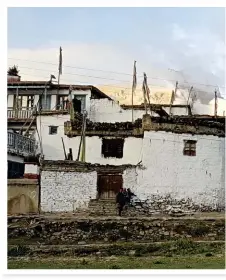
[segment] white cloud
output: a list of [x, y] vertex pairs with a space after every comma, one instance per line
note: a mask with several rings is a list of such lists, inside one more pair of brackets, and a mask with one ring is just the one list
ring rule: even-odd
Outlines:
[[185, 39], [186, 39], [187, 36], [185, 31], [178, 25], [177, 24], [173, 24], [172, 28], [172, 32], [173, 38], [174, 40], [179, 41]]
[[[8, 49], [8, 58], [15, 58], [15, 60], [9, 59], [9, 65], [16, 64], [19, 66], [21, 75], [23, 80], [48, 80], [51, 73], [57, 76], [58, 66], [59, 46], [61, 45], [63, 49], [63, 74], [61, 78], [61, 83], [74, 84], [115, 85], [119, 87], [119, 91], [126, 87], [131, 87], [132, 80], [132, 76], [107, 72], [104, 71], [109, 71], [132, 74], [133, 63], [134, 59], [137, 60], [137, 67], [138, 75], [142, 75], [145, 71], [148, 76], [148, 80], [151, 89], [167, 87], [173, 89], [175, 85], [175, 81], [178, 80], [180, 85], [185, 79], [188, 83], [184, 84], [184, 88], [189, 88], [192, 84], [197, 90], [202, 90], [206, 96], [205, 92], [209, 93], [208, 103], [213, 95], [214, 87], [207, 87], [195, 84], [191, 82], [218, 85], [223, 91], [225, 70], [224, 67], [225, 56], [224, 43], [220, 38], [206, 29], [186, 30], [175, 24], [172, 27], [172, 32], [165, 41], [165, 45], [159, 44], [154, 40], [152, 45], [135, 42], [137, 46], [133, 47], [116, 43], [111, 45], [103, 44], [96, 44], [53, 42], [40, 48], [34, 49]], [[77, 67], [99, 69], [103, 71], [91, 71], [86, 69], [72, 68]], [[30, 61], [35, 61], [48, 62], [53, 64], [36, 63]], [[180, 72], [169, 71], [168, 68], [172, 68]], [[142, 78], [138, 77], [138, 83], [142, 84]], [[157, 77], [161, 79], [154, 79]]]

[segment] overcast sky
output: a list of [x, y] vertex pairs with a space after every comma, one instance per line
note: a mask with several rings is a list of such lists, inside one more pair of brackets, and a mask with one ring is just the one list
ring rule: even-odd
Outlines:
[[[59, 49], [62, 45], [63, 53], [63, 74], [60, 81], [67, 83], [106, 84], [112, 84], [124, 87], [131, 85], [132, 77], [128, 75], [105, 72], [109, 71], [132, 74], [133, 61], [137, 59], [137, 71], [139, 76], [146, 71], [150, 86], [172, 86], [176, 80], [182, 81], [186, 80], [189, 85], [200, 84], [218, 85], [224, 94], [224, 70], [225, 48], [224, 44], [225, 38], [225, 12], [223, 8], [8, 8], [8, 66], [15, 64], [19, 66], [21, 75], [23, 80], [33, 79], [40, 80], [47, 80], [51, 73], [57, 75]], [[214, 87], [204, 87], [209, 92], [214, 92]], [[82, 69], [79, 68], [90, 68], [95, 70]], [[173, 69], [180, 72], [171, 71], [168, 69]], [[166, 82], [160, 79], [171, 80]], [[137, 81], [141, 83], [142, 77]]]

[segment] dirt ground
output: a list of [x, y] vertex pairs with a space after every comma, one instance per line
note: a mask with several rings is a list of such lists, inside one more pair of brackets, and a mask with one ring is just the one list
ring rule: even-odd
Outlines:
[[88, 213], [84, 212], [85, 213], [79, 212], [81, 213], [58, 213], [60, 214], [52, 213], [39, 214], [21, 215], [8, 215], [8, 218], [13, 218], [13, 217], [17, 218], [22, 217], [30, 217], [47, 219], [52, 220], [56, 220], [60, 219], [67, 220], [81, 219], [100, 220], [106, 220], [123, 219], [127, 220], [128, 219], [132, 219], [136, 218], [137, 220], [141, 219], [142, 220], [165, 219], [172, 219], [174, 218], [179, 219], [177, 218], [184, 219], [201, 219], [199, 220], [212, 219], [216, 220], [219, 219], [225, 219], [225, 212], [203, 212], [195, 213], [192, 215], [183, 215], [185, 216], [177, 215], [169, 215], [157, 214], [153, 214], [149, 216], [142, 216], [130, 217], [126, 216], [122, 217], [116, 216], [90, 216]]

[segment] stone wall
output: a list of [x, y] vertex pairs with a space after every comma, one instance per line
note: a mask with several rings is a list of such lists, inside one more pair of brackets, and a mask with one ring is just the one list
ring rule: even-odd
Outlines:
[[42, 171], [41, 176], [41, 211], [46, 212], [71, 212], [78, 211], [81, 209], [87, 208], [88, 204], [91, 199], [95, 199], [97, 195], [97, 188], [96, 184], [97, 178], [97, 171], [83, 173], [81, 172], [72, 172], [62, 171]]
[[28, 217], [18, 218], [8, 218], [8, 240], [19, 239], [27, 240], [26, 243], [32, 243], [32, 240], [38, 240], [39, 244], [68, 244], [72, 245], [99, 242], [132, 241], [159, 241], [176, 240], [182, 238], [189, 238], [201, 240], [225, 240], [225, 220], [221, 218], [216, 219], [210, 218], [186, 218], [182, 219], [174, 218], [154, 218], [150, 219], [146, 218], [108, 219], [80, 219], [76, 218], [68, 219], [50, 219], [39, 217]]
[[15, 214], [36, 213], [38, 212], [39, 204], [39, 187], [38, 180], [30, 179], [8, 179], [8, 214]]

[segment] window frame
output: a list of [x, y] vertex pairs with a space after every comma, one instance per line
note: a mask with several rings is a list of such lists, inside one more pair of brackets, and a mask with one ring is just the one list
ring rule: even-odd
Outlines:
[[[58, 133], [58, 126], [52, 125], [50, 125], [49, 128], [49, 135], [57, 135]], [[56, 132], [55, 133], [50, 130], [52, 129], [56, 129]]]
[[104, 158], [123, 158], [123, 154], [124, 146], [125, 139], [123, 138], [102, 138], [102, 142], [101, 153]]
[[183, 153], [184, 156], [196, 156], [196, 148], [197, 140], [184, 140], [184, 144]]
[[62, 95], [57, 95], [57, 102], [56, 109], [59, 110], [67, 110], [69, 105], [68, 95], [64, 95], [60, 94]]

